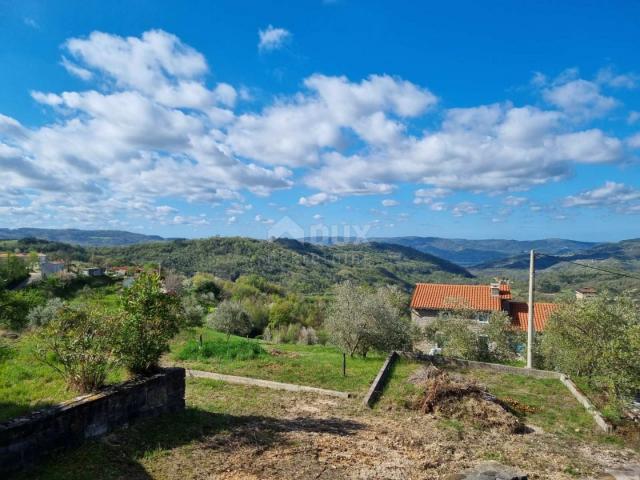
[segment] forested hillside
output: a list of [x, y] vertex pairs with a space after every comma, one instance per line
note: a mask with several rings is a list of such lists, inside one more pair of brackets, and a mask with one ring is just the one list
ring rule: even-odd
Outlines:
[[[546, 299], [551, 300], [558, 294], [571, 295], [576, 288], [590, 286], [602, 290], [609, 290], [613, 292], [632, 291], [640, 292], [640, 269], [640, 238], [613, 243], [600, 244], [576, 254], [563, 256], [541, 255], [536, 259], [536, 287], [541, 294], [551, 294]], [[484, 278], [491, 278], [495, 276], [506, 276], [515, 281], [516, 291], [525, 294], [529, 263], [529, 256], [525, 254], [485, 264], [472, 269], [473, 273]], [[630, 277], [588, 267], [630, 274]]]
[[423, 237], [411, 236], [409, 237], [395, 237], [375, 239], [377, 241], [388, 243], [393, 243], [410, 247], [445, 259], [466, 267], [474, 266], [486, 262], [498, 260], [520, 254], [533, 249], [552, 255], [563, 255], [576, 253], [595, 246], [597, 243], [584, 242], [562, 239], [546, 239], [526, 241], [497, 239], [470, 240], [466, 239], [452, 239], [433, 237]]
[[[537, 268], [542, 269], [570, 261], [585, 260], [606, 261], [616, 261], [627, 265], [627, 268], [636, 269], [640, 266], [640, 239], [631, 239], [613, 243], [608, 243], [598, 244], [579, 252], [566, 255], [550, 254], [546, 252], [541, 256], [537, 262]], [[522, 254], [505, 258], [495, 261], [487, 262], [477, 265], [476, 268], [481, 269], [514, 269], [527, 268], [529, 263], [529, 257], [528, 253]]]
[[442, 281], [457, 282], [473, 277], [466, 269], [445, 260], [403, 246], [373, 243], [333, 246], [322, 246], [291, 240], [264, 241], [237, 237], [194, 240], [179, 240], [168, 242], [134, 245], [126, 247], [95, 249], [96, 253], [106, 261], [118, 264], [162, 263], [163, 267], [189, 275], [199, 271], [212, 273], [222, 278], [235, 279], [241, 275], [255, 273], [294, 291], [313, 293], [323, 292], [337, 282], [351, 279], [359, 283], [372, 285], [393, 284], [409, 290], [417, 281]]

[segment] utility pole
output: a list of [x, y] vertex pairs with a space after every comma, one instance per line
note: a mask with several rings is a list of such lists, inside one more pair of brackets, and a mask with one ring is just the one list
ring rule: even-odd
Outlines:
[[535, 267], [535, 254], [533, 248], [530, 252], [529, 288], [528, 297], [528, 314], [527, 357], [527, 368], [533, 368], [533, 353], [534, 331], [534, 289]]

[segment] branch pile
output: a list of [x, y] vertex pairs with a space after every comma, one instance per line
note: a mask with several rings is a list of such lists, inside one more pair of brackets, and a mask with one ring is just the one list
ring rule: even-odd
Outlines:
[[488, 392], [486, 387], [476, 382], [456, 375], [452, 375], [434, 366], [428, 366], [416, 372], [409, 380], [420, 388], [420, 394], [412, 406], [426, 414], [432, 414], [445, 418], [459, 420], [484, 429], [493, 429], [510, 433], [520, 433], [525, 431], [525, 427], [514, 413], [510, 411], [509, 407], [501, 402]]

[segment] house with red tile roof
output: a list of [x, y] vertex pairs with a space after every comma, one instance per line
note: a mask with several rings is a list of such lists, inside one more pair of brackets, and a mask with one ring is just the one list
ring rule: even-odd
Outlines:
[[[501, 281], [488, 285], [465, 285], [418, 283], [415, 287], [410, 306], [412, 319], [418, 326], [424, 327], [434, 320], [443, 313], [454, 311], [464, 312], [478, 322], [479, 329], [483, 323], [487, 323], [491, 312], [502, 311], [508, 313], [512, 320], [512, 324], [523, 331], [527, 331], [528, 319], [528, 304], [524, 302], [513, 302], [509, 282]], [[548, 319], [556, 308], [558, 304], [544, 303], [534, 303], [534, 327], [537, 332], [542, 332]]]

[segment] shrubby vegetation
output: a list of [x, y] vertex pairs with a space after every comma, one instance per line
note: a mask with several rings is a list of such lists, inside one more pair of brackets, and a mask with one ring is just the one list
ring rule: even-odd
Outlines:
[[44, 304], [46, 301], [46, 294], [40, 290], [33, 288], [27, 288], [18, 291], [0, 290], [0, 328], [16, 331], [20, 331], [26, 327], [28, 322], [27, 315], [32, 309]]
[[161, 355], [169, 350], [169, 340], [179, 332], [182, 319], [179, 300], [176, 296], [164, 293], [162, 289], [162, 284], [158, 275], [154, 273], [144, 273], [139, 276], [131, 287], [123, 292], [122, 296], [120, 322], [118, 328], [118, 333], [115, 341], [116, 351], [123, 365], [132, 373], [141, 374], [148, 373], [157, 368]]
[[266, 352], [256, 340], [234, 339], [230, 341], [228, 337], [226, 342], [210, 341], [201, 342], [194, 340], [188, 341], [182, 349], [178, 352], [177, 357], [180, 360], [203, 360], [213, 358], [235, 360], [247, 360], [256, 358], [266, 354]]
[[18, 284], [29, 277], [29, 269], [27, 263], [21, 258], [9, 253], [4, 259], [0, 259], [0, 289], [8, 289]]
[[518, 355], [518, 347], [525, 341], [524, 334], [513, 326], [506, 312], [493, 312], [490, 316], [486, 325], [480, 324], [472, 318], [472, 313], [459, 310], [445, 313], [439, 317], [424, 330], [425, 337], [430, 341], [439, 345], [442, 350], [443, 355], [471, 360], [502, 362], [508, 362], [516, 359]]
[[36, 306], [30, 310], [27, 316], [27, 320], [29, 327], [33, 328], [42, 327], [49, 324], [50, 322], [54, 320], [60, 310], [64, 307], [64, 303], [61, 299], [54, 297], [46, 302], [46, 304]]
[[157, 368], [161, 355], [169, 350], [169, 341], [179, 330], [183, 318], [178, 297], [163, 292], [161, 280], [156, 273], [142, 273], [133, 285], [122, 293], [119, 308], [109, 310], [91, 303], [68, 305], [57, 299], [50, 300], [46, 305], [33, 309], [29, 315], [30, 323], [36, 328], [36, 350], [38, 358], [63, 375], [70, 387], [83, 393], [96, 390], [103, 386], [109, 372], [115, 366], [123, 366], [133, 374], [148, 374]]
[[109, 370], [116, 362], [114, 352], [114, 333], [117, 329], [116, 320], [103, 312], [86, 307], [74, 307], [64, 306], [56, 311], [54, 318], [38, 330], [36, 353], [39, 359], [61, 373], [70, 387], [82, 393], [94, 391], [102, 387], [107, 377]]
[[566, 303], [552, 316], [542, 337], [539, 353], [546, 367], [558, 370], [564, 373], [584, 378], [595, 387], [609, 391], [612, 397], [620, 399], [631, 396], [640, 389], [640, 307], [630, 294], [616, 296], [606, 293], [585, 301], [571, 301]]

